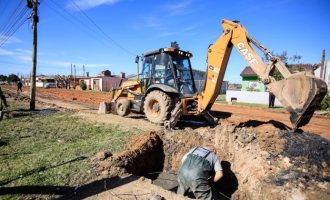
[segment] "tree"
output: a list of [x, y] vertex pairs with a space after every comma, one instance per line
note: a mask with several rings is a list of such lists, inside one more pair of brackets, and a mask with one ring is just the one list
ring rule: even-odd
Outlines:
[[80, 84], [80, 86], [82, 90], [86, 90], [87, 88], [87, 86], [85, 82], [83, 81], [81, 81]]
[[322, 101], [321, 104], [320, 108], [321, 106], [321, 110], [329, 110], [330, 108], [330, 95], [328, 92]]
[[292, 61], [292, 63], [296, 64], [300, 64], [300, 59], [301, 61], [302, 56], [296, 54], [291, 57], [290, 56], [290, 60]]
[[15, 82], [16, 82], [20, 79], [19, 78], [18, 76], [14, 74], [10, 74], [7, 79], [8, 83]]
[[[287, 51], [283, 51], [283, 52], [278, 54], [278, 53], [271, 52], [271, 54], [281, 59], [290, 72], [297, 70], [295, 64], [300, 64], [300, 62], [301, 58], [303, 57], [297, 54], [296, 54], [292, 56], [288, 56], [288, 55]], [[283, 77], [281, 73], [280, 73], [278, 69], [275, 69], [273, 74], [273, 78], [274, 76], [275, 80], [279, 80], [283, 79]], [[270, 58], [266, 56], [264, 60], [268, 62]], [[298, 71], [300, 71], [304, 70], [304, 69], [297, 67], [299, 68]], [[287, 63], [290, 61], [291, 64]]]
[[8, 77], [4, 75], [0, 74], [0, 81], [6, 81]]

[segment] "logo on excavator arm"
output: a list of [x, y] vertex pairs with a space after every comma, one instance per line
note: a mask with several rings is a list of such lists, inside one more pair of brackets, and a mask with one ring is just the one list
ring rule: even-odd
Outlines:
[[238, 50], [241, 52], [251, 65], [252, 64], [258, 64], [258, 63], [257, 59], [255, 59], [252, 53], [250, 53], [248, 48], [246, 48], [243, 42], [239, 42], [237, 45]]

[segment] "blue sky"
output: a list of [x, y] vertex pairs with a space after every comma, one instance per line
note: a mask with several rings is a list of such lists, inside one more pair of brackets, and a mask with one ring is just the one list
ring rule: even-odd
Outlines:
[[[37, 74], [51, 75], [56, 74], [70, 74], [70, 63], [75, 64], [77, 69], [77, 75], [82, 75], [84, 64], [87, 71], [92, 75], [97, 75], [101, 70], [109, 69], [114, 75], [124, 71], [128, 74], [136, 73], [135, 55], [169, 45], [171, 41], [177, 41], [182, 49], [191, 51], [194, 56], [191, 60], [194, 69], [206, 70], [206, 55], [207, 47], [217, 39], [222, 32], [220, 24], [221, 19], [239, 20], [248, 31], [252, 35], [269, 49], [277, 53], [287, 51], [290, 56], [296, 54], [301, 55], [303, 63], [320, 63], [322, 49], [326, 49], [326, 59], [330, 59], [330, 1], [324, 0], [304, 1], [300, 0], [244, 0], [232, 1], [212, 0], [184, 0], [180, 1], [132, 0], [75, 0], [76, 4], [105, 32], [106, 36], [69, 0], [42, 0], [39, 9], [40, 21], [38, 25], [39, 37]], [[18, 73], [28, 75], [31, 69], [31, 54], [32, 40], [31, 21], [27, 20], [23, 25], [5, 44], [0, 47], [0, 74]], [[246, 65], [245, 61], [233, 50], [224, 80], [239, 83], [241, 79], [239, 75]], [[0, 0], [0, 30], [6, 23], [20, 0]], [[0, 38], [8, 36], [0, 32]]]

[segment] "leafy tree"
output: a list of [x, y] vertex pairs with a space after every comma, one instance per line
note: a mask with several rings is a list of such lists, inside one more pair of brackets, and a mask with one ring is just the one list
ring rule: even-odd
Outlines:
[[8, 77], [4, 75], [0, 74], [0, 81], [6, 81]]
[[291, 63], [300, 64], [300, 59], [301, 61], [302, 56], [295, 54], [297, 55], [292, 55], [294, 56], [290, 57], [290, 60], [293, 62]]
[[86, 90], [87, 89], [87, 85], [86, 85], [85, 81], [81, 81], [80, 84], [80, 86], [82, 90]]
[[330, 96], [328, 92], [322, 101], [321, 104], [321, 110], [329, 110], [330, 108]]
[[20, 79], [19, 78], [18, 76], [14, 74], [10, 74], [7, 79], [7, 80], [9, 83], [12, 82], [16, 82]]
[[[292, 56], [288, 56], [288, 55], [287, 51], [283, 51], [282, 53], [277, 53], [271, 52], [271, 54], [275, 56], [280, 58], [284, 63], [286, 67], [287, 67], [289, 71], [296, 71], [294, 70], [302, 71], [305, 69], [303, 68], [295, 67], [293, 70], [294, 63], [295, 64], [300, 64], [300, 59], [301, 61], [302, 56], [296, 54]], [[274, 76], [275, 80], [279, 80], [283, 79], [283, 77], [281, 73], [280, 73], [278, 69], [275, 69], [273, 74], [273, 78]], [[269, 57], [266, 56], [264, 60], [268, 62], [269, 61]], [[290, 60], [290, 64], [288, 63]]]

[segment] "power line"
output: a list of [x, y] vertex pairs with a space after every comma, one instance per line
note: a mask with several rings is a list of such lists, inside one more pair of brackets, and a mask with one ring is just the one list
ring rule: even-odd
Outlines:
[[4, 45], [12, 36], [28, 19], [20, 18], [22, 19], [18, 19], [15, 23], [15, 24], [10, 27], [3, 35], [2, 33], [2, 38], [0, 40], [0, 47]]
[[27, 20], [27, 16], [28, 10], [23, 3], [23, 1], [19, 1], [14, 10], [9, 17], [5, 25], [2, 25], [2, 30], [0, 35], [2, 36], [0, 39], [0, 47], [4, 45], [11, 37]]
[[1, 47], [11, 38], [13, 34], [17, 32], [17, 31], [28, 19], [29, 18], [23, 19], [25, 18], [21, 18], [21, 19], [18, 20], [20, 21], [15, 21], [17, 22], [13, 25], [12, 26], [3, 36], [0, 40], [1, 40], [0, 43], [0, 47]]
[[[62, 9], [62, 7], [60, 7], [60, 5], [55, 2], [51, 0], [50, 2], [54, 3], [53, 4], [49, 4], [46, 0], [45, 3], [47, 4], [44, 4], [56, 13], [67, 21], [68, 21], [74, 24], [78, 24], [79, 23], [84, 29], [82, 29], [83, 31], [89, 35], [89, 32], [86, 31], [90, 31], [90, 33], [92, 33], [99, 34], [94, 30], [96, 29], [93, 29], [81, 20], [65, 10]], [[97, 40], [102, 44], [105, 44], [104, 41], [100, 40], [98, 36], [97, 38], [96, 35], [90, 35], [93, 37]], [[68, 15], [72, 17], [70, 18], [61, 13], [65, 12]], [[54, 8], [53, 5], [54, 5], [58, 8], [59, 9]], [[75, 22], [79, 22], [77, 23]]]
[[127, 53], [134, 56], [136, 55], [134, 54], [125, 48], [117, 42], [107, 34], [105, 32], [101, 27], [97, 25], [95, 21], [88, 16], [80, 7], [76, 4], [74, 0], [71, 0], [71, 1], [83, 14], [101, 33], [107, 38], [111, 41], [118, 47]]
[[14, 10], [9, 17], [8, 20], [6, 20], [4, 24], [1, 26], [0, 30], [3, 29], [5, 30], [11, 23], [10, 20], [14, 18], [14, 15], [16, 15], [20, 6], [22, 5], [23, 1], [20, 1], [17, 5]]
[[0, 32], [5, 32], [14, 22], [15, 20], [16, 22], [18, 18], [19, 20], [19, 16], [23, 11], [25, 7], [24, 4], [23, 5], [21, 0], [19, 3], [11, 13], [9, 17], [4, 21], [4, 25], [3, 23], [0, 29], [2, 31]]
[[11, 22], [9, 22], [2, 32], [2, 34], [8, 34], [9, 31], [10, 33], [10, 31], [19, 21], [20, 20], [25, 16], [28, 10], [26, 7], [23, 7], [19, 13], [15, 16], [15, 19], [12, 19]]

